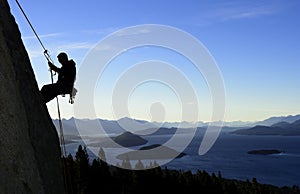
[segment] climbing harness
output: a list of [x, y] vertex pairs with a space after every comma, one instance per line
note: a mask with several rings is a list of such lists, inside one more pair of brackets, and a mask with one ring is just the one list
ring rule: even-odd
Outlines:
[[[74, 86], [72, 90], [72, 91], [69, 95], [69, 102], [70, 104], [74, 104], [74, 100], [77, 92], [77, 90]], [[65, 94], [62, 94], [62, 97], [65, 97]]]
[[[72, 188], [70, 180], [70, 175], [67, 169], [66, 159], [66, 150], [64, 136], [63, 132], [63, 128], [60, 110], [59, 104], [58, 97], [56, 97], [56, 101], [58, 114], [59, 127], [60, 133], [60, 142], [61, 152], [63, 159], [64, 176], [65, 184], [65, 188], [67, 191], [67, 193], [73, 193], [72, 190]], [[19, 8], [23, 14], [28, 23], [36, 37], [42, 47], [44, 51], [44, 55], [48, 62], [50, 62], [53, 64], [54, 64], [47, 49], [45, 47], [42, 42], [31, 23], [23, 9], [18, 0], [15, 0]], [[70, 103], [72, 102], [72, 105], [74, 102], [74, 94], [73, 98], [71, 93], [70, 95]], [[51, 81], [53, 85], [53, 72], [50, 68], [51, 76]], [[69, 182], [69, 187], [67, 181], [67, 179]]]

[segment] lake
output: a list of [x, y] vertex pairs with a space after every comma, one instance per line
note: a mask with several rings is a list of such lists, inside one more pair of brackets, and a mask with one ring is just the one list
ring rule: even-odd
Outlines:
[[[221, 133], [214, 145], [205, 155], [199, 156], [198, 153], [199, 146], [203, 137], [203, 133], [198, 133], [189, 145], [184, 151], [187, 155], [181, 158], [175, 159], [162, 166], [171, 169], [191, 170], [193, 172], [200, 170], [204, 170], [209, 173], [213, 173], [217, 174], [219, 170], [224, 178], [243, 180], [249, 179], [251, 181], [254, 176], [259, 183], [271, 184], [278, 186], [291, 186], [295, 185], [300, 186], [300, 136], [252, 136], [236, 135], [228, 133]], [[247, 151], [258, 149], [276, 149], [284, 151], [283, 153], [271, 155], [262, 155], [248, 154]], [[171, 135], [157, 135], [153, 136], [149, 136], [146, 138], [151, 144], [158, 143], [163, 143], [169, 139]], [[78, 143], [67, 144], [67, 151], [74, 156], [78, 146]], [[91, 159], [93, 159], [92, 153], [88, 150]]]

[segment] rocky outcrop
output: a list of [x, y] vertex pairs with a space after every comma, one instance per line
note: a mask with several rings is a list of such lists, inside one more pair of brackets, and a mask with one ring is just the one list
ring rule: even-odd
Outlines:
[[57, 134], [46, 107], [42, 102], [40, 98], [38, 86], [30, 62], [28, 55], [23, 44], [19, 30], [13, 16], [11, 15], [9, 6], [6, 0], [0, 0], [0, 100], [0, 163], [0, 194], [16, 193], [51, 194], [55, 193], [58, 194], [64, 193], [61, 159], [59, 143]]

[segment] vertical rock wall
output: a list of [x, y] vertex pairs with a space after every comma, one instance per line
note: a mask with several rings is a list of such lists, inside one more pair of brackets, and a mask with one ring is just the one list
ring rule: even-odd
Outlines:
[[19, 30], [13, 16], [11, 15], [9, 6], [6, 0], [0, 0], [0, 194], [19, 193], [48, 194], [59, 194], [64, 193], [62, 166], [60, 158], [60, 150], [58, 136], [50, 117], [47, 108], [40, 99], [39, 90], [30, 62], [28, 55], [23, 44]]

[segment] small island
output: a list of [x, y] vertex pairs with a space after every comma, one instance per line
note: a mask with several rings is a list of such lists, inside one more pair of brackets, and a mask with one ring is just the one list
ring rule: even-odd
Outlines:
[[[147, 150], [159, 147], [162, 147], [162, 145], [158, 144], [152, 144], [154, 145], [145, 146], [140, 148], [139, 150]], [[186, 154], [182, 152], [180, 153], [175, 157], [177, 158], [181, 158], [186, 155]], [[173, 152], [173, 149], [169, 148], [164, 146], [164, 149], [170, 149], [166, 151], [168, 151], [172, 150]]]
[[124, 147], [129, 147], [143, 145], [147, 143], [148, 141], [144, 139], [137, 135], [130, 132], [125, 132], [120, 135], [113, 138], [114, 141], [120, 145]]
[[[121, 154], [117, 156], [117, 159], [124, 160], [128, 159], [133, 160], [152, 160], [165, 159], [180, 158], [186, 155], [185, 153], [179, 152], [175, 150], [164, 145], [156, 144], [153, 145], [145, 146], [136, 151], [131, 151]], [[143, 152], [140, 151], [143, 150]]]
[[246, 152], [249, 154], [264, 155], [279, 154], [283, 152], [283, 151], [278, 150], [274, 149], [262, 149], [258, 150], [253, 150]]

